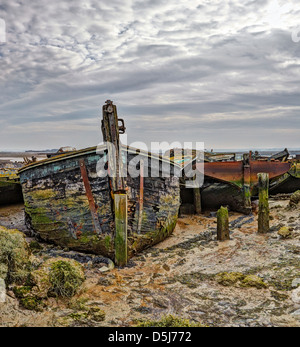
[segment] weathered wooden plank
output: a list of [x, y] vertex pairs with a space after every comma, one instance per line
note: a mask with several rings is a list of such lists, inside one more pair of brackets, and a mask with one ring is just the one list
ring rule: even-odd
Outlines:
[[124, 266], [127, 264], [128, 254], [127, 231], [127, 194], [114, 194], [115, 217], [115, 261], [118, 266]]
[[[98, 205], [97, 207], [94, 200], [93, 194], [89, 180], [87, 171], [84, 159], [80, 159], [79, 161], [81, 172], [81, 174], [85, 188], [87, 199], [88, 197], [89, 205], [90, 209], [94, 227], [95, 228], [95, 232], [99, 235], [103, 232], [102, 231], [97, 212]], [[70, 226], [70, 221], [69, 224]]]
[[269, 184], [269, 174], [267, 173], [259, 173], [258, 175], [259, 201], [258, 223], [258, 233], [266, 233], [268, 232], [270, 228], [269, 223], [269, 200], [268, 202], [269, 196], [268, 192]]
[[217, 240], [222, 241], [228, 240], [230, 239], [229, 234], [229, 224], [228, 209], [224, 207], [222, 207], [218, 210], [217, 215]]
[[138, 234], [140, 234], [142, 226], [142, 221], [144, 206], [144, 162], [142, 159], [140, 162], [140, 178], [139, 197], [138, 216], [138, 226], [137, 230]]

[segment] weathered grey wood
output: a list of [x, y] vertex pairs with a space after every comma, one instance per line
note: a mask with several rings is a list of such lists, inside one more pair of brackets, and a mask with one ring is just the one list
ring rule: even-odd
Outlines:
[[269, 184], [269, 174], [267, 173], [259, 173], [258, 175], [259, 201], [258, 223], [258, 233], [266, 233], [268, 232], [270, 228], [269, 223], [269, 202], [268, 200], [269, 196], [268, 192]]
[[223, 207], [222, 207], [218, 210], [217, 215], [217, 240], [221, 241], [228, 240], [230, 239], [229, 234], [229, 224], [228, 209]]
[[127, 194], [114, 194], [115, 217], [115, 255], [115, 259], [116, 265], [121, 266], [126, 266], [128, 257], [127, 236], [127, 207], [128, 209], [127, 202]]
[[106, 101], [107, 105], [103, 105], [103, 115], [102, 126], [103, 138], [107, 145], [108, 165], [111, 177], [110, 178], [112, 186], [114, 192], [124, 192], [126, 189], [126, 185], [124, 177], [124, 169], [120, 151], [120, 144], [119, 129], [118, 122], [117, 109], [115, 105], [113, 105], [111, 101]]

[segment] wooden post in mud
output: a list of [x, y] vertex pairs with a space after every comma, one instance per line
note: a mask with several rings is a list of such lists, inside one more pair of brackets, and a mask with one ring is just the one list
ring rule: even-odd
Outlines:
[[116, 233], [115, 238], [115, 261], [118, 266], [126, 266], [128, 257], [127, 250], [127, 219], [128, 221], [127, 214], [127, 194], [114, 194], [115, 216], [115, 229]]
[[217, 240], [220, 241], [228, 240], [230, 239], [229, 234], [229, 224], [228, 209], [224, 207], [222, 207], [218, 210], [217, 215]]
[[144, 160], [141, 160], [140, 163], [140, 190], [139, 195], [138, 214], [138, 226], [137, 230], [139, 235], [141, 233], [143, 216], [144, 208]]
[[269, 175], [268, 173], [259, 173], [258, 175], [259, 201], [258, 223], [258, 233], [267, 233], [269, 230], [269, 203], [268, 199]]
[[195, 213], [197, 214], [201, 214], [202, 210], [201, 201], [201, 197], [200, 188], [193, 188], [194, 201]]
[[251, 180], [251, 173], [250, 162], [252, 155], [251, 151], [249, 154], [244, 154], [243, 159], [243, 182], [244, 202], [244, 208], [247, 210], [251, 211], [251, 194], [250, 190]]

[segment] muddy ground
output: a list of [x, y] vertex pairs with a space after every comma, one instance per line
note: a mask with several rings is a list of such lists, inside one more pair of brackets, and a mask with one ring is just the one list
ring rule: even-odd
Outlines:
[[[40, 312], [29, 311], [22, 308], [10, 290], [5, 303], [0, 304], [0, 326], [134, 326], [138, 320], [158, 319], [168, 313], [210, 326], [289, 326], [300, 327], [300, 209], [288, 209], [288, 200], [276, 200], [270, 199], [271, 231], [265, 235], [257, 234], [257, 215], [246, 216], [236, 213], [230, 213], [230, 241], [216, 242], [216, 213], [209, 213], [199, 216], [181, 216], [173, 235], [163, 242], [145, 251], [131, 260], [126, 268], [109, 270], [102, 264], [94, 264], [90, 261], [85, 263], [87, 279], [80, 293], [70, 301], [50, 298], [44, 311]], [[23, 205], [0, 208], [0, 225], [25, 231]], [[99, 322], [88, 319], [84, 314], [85, 308], [92, 305], [100, 307], [106, 314], [105, 321]], [[66, 256], [70, 253], [57, 247], [43, 244], [44, 250], [37, 256], [47, 258], [56, 254]], [[219, 275], [225, 272], [229, 273], [236, 272], [240, 274], [239, 280], [229, 282], [224, 280], [228, 274]], [[281, 226], [289, 226], [291, 233], [286, 239], [277, 234]], [[254, 275], [259, 277], [247, 276], [254, 281], [242, 281], [247, 275]]]

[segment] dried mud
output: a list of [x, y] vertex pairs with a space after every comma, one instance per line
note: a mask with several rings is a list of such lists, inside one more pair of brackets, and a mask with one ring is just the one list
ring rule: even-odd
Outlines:
[[[85, 265], [87, 279], [81, 292], [71, 300], [49, 298], [44, 312], [35, 312], [22, 309], [10, 290], [5, 303], [0, 304], [0, 326], [133, 326], [140, 320], [158, 319], [169, 313], [211, 326], [300, 326], [300, 209], [288, 209], [288, 200], [276, 200], [270, 199], [271, 231], [265, 234], [257, 234], [257, 215], [244, 216], [238, 213], [230, 213], [230, 241], [216, 242], [216, 217], [214, 213], [180, 218], [172, 236], [154, 247], [148, 249], [131, 259], [127, 267], [110, 270], [103, 265], [87, 260]], [[25, 230], [22, 206], [0, 208], [0, 225]], [[47, 258], [56, 252], [61, 256], [67, 256], [69, 252], [50, 245], [42, 244], [45, 249], [36, 255], [41, 258]], [[105, 321], [98, 321], [88, 315], [89, 307], [100, 307], [105, 313]], [[286, 239], [277, 234], [281, 226], [288, 226], [292, 233]], [[222, 281], [223, 276], [231, 277], [232, 281]]]

